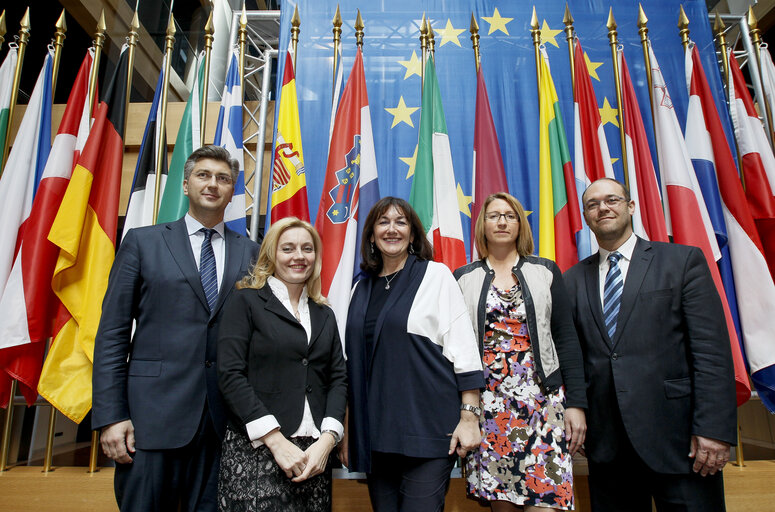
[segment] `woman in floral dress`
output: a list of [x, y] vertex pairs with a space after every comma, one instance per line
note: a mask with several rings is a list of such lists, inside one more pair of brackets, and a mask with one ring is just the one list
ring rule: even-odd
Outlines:
[[475, 226], [475, 241], [481, 259], [459, 269], [454, 273], [464, 294], [478, 338], [485, 368], [486, 389], [481, 394], [483, 440], [479, 448], [466, 457], [467, 487], [471, 497], [490, 503], [493, 512], [540, 509], [569, 510], [574, 508], [573, 491], [572, 456], [583, 445], [586, 429], [585, 416], [586, 400], [582, 356], [560, 270], [552, 260], [531, 256], [534, 247], [531, 231], [522, 205], [508, 193], [496, 193], [485, 200]]

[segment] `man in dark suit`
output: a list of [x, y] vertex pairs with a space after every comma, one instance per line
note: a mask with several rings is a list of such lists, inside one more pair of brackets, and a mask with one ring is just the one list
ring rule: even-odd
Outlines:
[[258, 244], [224, 227], [224, 211], [231, 199], [240, 167], [224, 148], [207, 145], [193, 152], [184, 166], [183, 189], [189, 200], [188, 214], [175, 222], [130, 230], [122, 242], [111, 271], [94, 351], [92, 428], [101, 430], [101, 444], [106, 455], [117, 462], [114, 482], [117, 502], [122, 511], [217, 511], [217, 480], [220, 445], [225, 429], [225, 408], [218, 388], [216, 369], [216, 341], [222, 306], [239, 278], [246, 274], [258, 251]]
[[731, 353], [722, 305], [702, 253], [698, 248], [643, 240], [632, 234], [631, 219], [635, 207], [627, 189], [615, 180], [604, 178], [589, 185], [582, 198], [585, 220], [596, 237], [601, 250], [573, 267], [564, 275], [584, 356], [588, 400], [586, 450], [589, 463], [589, 482], [593, 511], [651, 511], [652, 497], [660, 511], [724, 511], [724, 496], [721, 470], [728, 460], [730, 446], [736, 440], [736, 405]]

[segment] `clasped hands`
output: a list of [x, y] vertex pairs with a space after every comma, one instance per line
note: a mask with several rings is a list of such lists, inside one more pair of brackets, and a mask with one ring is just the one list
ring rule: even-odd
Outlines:
[[306, 450], [302, 450], [290, 441], [277, 429], [264, 436], [262, 440], [269, 449], [278, 465], [293, 482], [302, 482], [321, 473], [325, 470], [330, 452], [335, 447], [336, 441], [330, 433], [324, 433], [310, 446]]

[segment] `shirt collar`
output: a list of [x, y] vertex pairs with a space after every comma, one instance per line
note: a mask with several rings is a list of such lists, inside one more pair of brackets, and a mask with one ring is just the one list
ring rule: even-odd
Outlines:
[[[634, 250], [637, 240], [636, 234], [632, 233], [631, 235], [616, 251], [620, 253], [625, 260], [631, 261]], [[600, 258], [599, 261], [601, 265], [606, 264], [607, 259], [609, 254], [614, 251], [609, 251], [601, 247], [599, 249]]]
[[[290, 298], [287, 287], [282, 281], [273, 276], [268, 276], [267, 282], [275, 296], [287, 307], [290, 303]], [[307, 289], [305, 284], [299, 299], [299, 309], [306, 306], [308, 299]]]
[[[197, 220], [188, 213], [184, 217], [189, 237], [201, 229], [205, 227]], [[222, 237], [220, 238], [225, 238], [224, 233], [225, 229], [225, 225], [223, 221], [221, 221], [212, 228]]]

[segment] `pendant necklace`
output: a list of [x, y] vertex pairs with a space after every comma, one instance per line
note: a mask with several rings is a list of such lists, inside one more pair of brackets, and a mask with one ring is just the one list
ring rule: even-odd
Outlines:
[[390, 284], [393, 279], [395, 279], [395, 278], [399, 272], [398, 270], [396, 273], [394, 273], [392, 277], [388, 278], [388, 276], [383, 276], [386, 280], [386, 282], [385, 289], [388, 290], [390, 289]]

